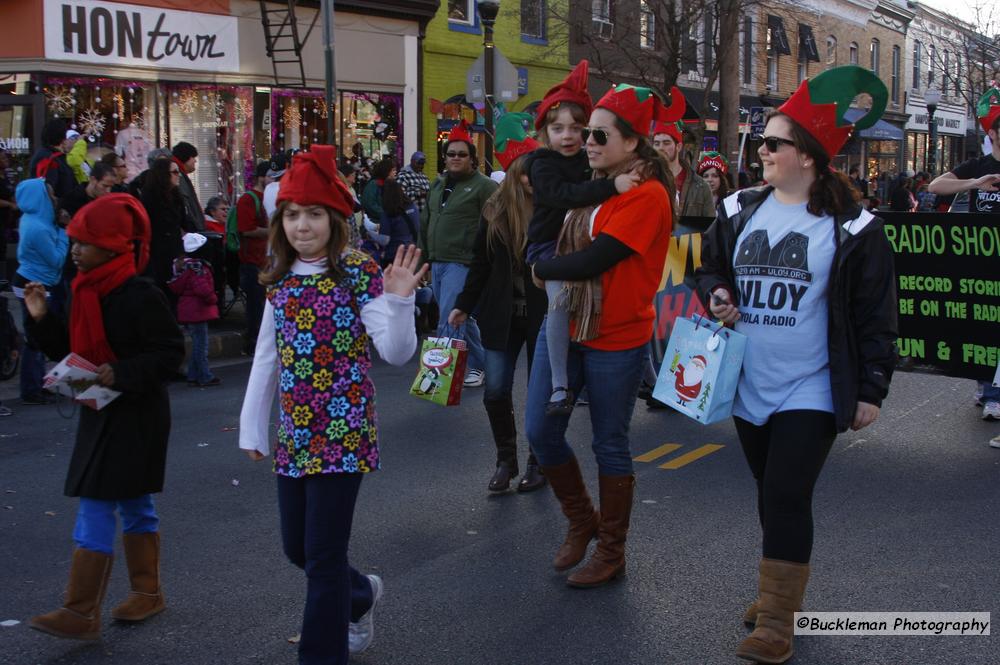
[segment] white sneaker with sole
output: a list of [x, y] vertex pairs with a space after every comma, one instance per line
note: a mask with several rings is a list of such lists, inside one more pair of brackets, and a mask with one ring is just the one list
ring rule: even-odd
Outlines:
[[993, 448], [1000, 449], [1000, 435], [997, 436], [991, 439], [989, 445]]
[[476, 370], [474, 369], [467, 372], [464, 382], [464, 387], [481, 387], [485, 381], [485, 374], [483, 370]]
[[982, 415], [983, 420], [1000, 420], [1000, 402], [990, 401], [985, 404], [983, 408]]
[[357, 621], [349, 624], [349, 653], [360, 653], [366, 650], [371, 644], [373, 640], [373, 613], [383, 592], [383, 583], [380, 577], [372, 574], [366, 576], [371, 585], [373, 596], [372, 604], [367, 613]]

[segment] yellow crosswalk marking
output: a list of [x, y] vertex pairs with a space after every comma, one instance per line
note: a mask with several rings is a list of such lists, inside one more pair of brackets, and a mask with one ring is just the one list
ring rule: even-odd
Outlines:
[[682, 447], [680, 444], [669, 443], [660, 446], [649, 452], [634, 458], [634, 461], [647, 463], [652, 462], [659, 458], [671, 453]]
[[696, 449], [675, 458], [659, 466], [659, 468], [675, 470], [726, 447], [722, 445], [712, 444], [706, 444]]

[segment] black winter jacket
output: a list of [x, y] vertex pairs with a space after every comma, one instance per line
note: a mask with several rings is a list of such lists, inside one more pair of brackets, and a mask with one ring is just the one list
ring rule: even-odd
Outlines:
[[[110, 500], [127, 499], [162, 491], [171, 418], [166, 382], [182, 363], [184, 356], [184, 339], [162, 293], [145, 278], [132, 278], [103, 298], [101, 304], [106, 337], [118, 360], [111, 363], [115, 377], [114, 389], [123, 394], [99, 411], [81, 406], [76, 439], [63, 492], [68, 496]], [[30, 335], [50, 359], [61, 360], [70, 350], [68, 330], [65, 322], [50, 313], [37, 323], [29, 318], [26, 324]]]
[[572, 157], [565, 157], [555, 150], [540, 148], [528, 155], [529, 162], [526, 166], [533, 191], [534, 210], [528, 229], [528, 243], [556, 242], [568, 210], [602, 203], [617, 193], [613, 179], [590, 179], [590, 169], [585, 150]]
[[[835, 251], [827, 295], [829, 365], [837, 431], [846, 431], [852, 424], [858, 400], [879, 406], [887, 394], [896, 359], [897, 304], [892, 250], [883, 232], [883, 221], [857, 205], [852, 211], [836, 216]], [[774, 188], [766, 186], [744, 190], [730, 195], [719, 205], [717, 218], [705, 234], [702, 245], [702, 265], [695, 273], [698, 295], [708, 311], [711, 291], [720, 286], [727, 288], [738, 307], [740, 293], [736, 286], [733, 259], [737, 238], [756, 210]]]
[[[490, 251], [487, 242], [487, 221], [481, 218], [474, 249], [474, 257], [462, 291], [456, 300], [455, 308], [470, 314], [475, 312], [483, 346], [492, 350], [506, 350], [513, 311], [513, 258], [508, 247], [496, 247], [497, 251]], [[529, 274], [524, 278], [527, 304], [527, 331], [529, 359], [547, 307], [546, 294], [532, 283]], [[441, 312], [442, 317], [447, 317], [448, 312]]]

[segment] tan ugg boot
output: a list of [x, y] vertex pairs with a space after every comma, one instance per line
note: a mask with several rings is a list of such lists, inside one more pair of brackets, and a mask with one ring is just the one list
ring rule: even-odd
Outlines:
[[111, 615], [116, 620], [135, 622], [141, 621], [164, 610], [165, 604], [159, 578], [159, 566], [160, 540], [158, 531], [153, 533], [123, 534], [123, 542], [130, 581], [130, 592], [126, 600], [113, 609]]
[[585, 566], [573, 573], [567, 580], [567, 585], [578, 588], [590, 588], [603, 585], [622, 574], [625, 569], [625, 550], [626, 538], [629, 527], [635, 480], [634, 475], [616, 476], [608, 476], [600, 475], [599, 479], [600, 485], [600, 523], [598, 531], [598, 544], [592, 556]]
[[738, 646], [736, 656], [760, 663], [777, 664], [785, 662], [793, 656], [792, 642], [794, 614], [801, 605], [810, 570], [810, 565], [764, 558], [760, 561], [760, 569], [758, 609], [755, 630]]
[[562, 511], [569, 521], [569, 526], [565, 540], [557, 552], [553, 560], [553, 565], [557, 571], [564, 571], [576, 565], [584, 558], [589, 543], [597, 533], [599, 518], [584, 483], [576, 457], [561, 465], [541, 467], [562, 507]]
[[76, 548], [74, 553], [63, 606], [49, 613], [31, 618], [28, 622], [29, 627], [61, 638], [87, 640], [98, 640], [100, 636], [100, 611], [112, 567], [113, 556], [81, 548]]

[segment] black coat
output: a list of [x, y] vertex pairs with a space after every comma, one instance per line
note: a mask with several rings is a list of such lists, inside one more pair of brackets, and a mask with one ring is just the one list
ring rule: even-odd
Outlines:
[[[77, 435], [64, 489], [65, 495], [107, 500], [122, 500], [162, 491], [171, 418], [166, 383], [184, 359], [184, 339], [162, 293], [145, 278], [132, 278], [104, 298], [101, 303], [106, 337], [118, 360], [112, 363], [115, 376], [114, 389], [123, 393], [99, 412], [81, 405]], [[49, 358], [59, 361], [70, 352], [68, 329], [65, 322], [50, 314], [37, 323], [29, 319], [27, 325], [32, 337]]]
[[598, 205], [618, 193], [613, 179], [600, 178], [593, 181], [586, 152], [582, 150], [574, 157], [566, 157], [553, 150], [540, 148], [529, 154], [527, 166], [532, 187], [534, 211], [528, 229], [528, 242], [533, 243], [554, 242], [558, 237], [569, 209]]
[[[835, 420], [838, 432], [846, 431], [852, 423], [858, 400], [880, 407], [888, 391], [896, 360], [896, 339], [898, 335], [896, 290], [892, 249], [885, 235], [883, 221], [856, 205], [851, 211], [836, 216], [835, 251], [827, 293], [828, 319], [827, 344]], [[743, 190], [727, 197], [718, 207], [718, 217], [706, 232], [702, 244], [702, 264], [695, 273], [698, 294], [705, 308], [709, 310], [710, 294], [716, 287], [723, 286], [729, 291], [738, 307], [740, 292], [737, 287], [733, 262], [737, 239], [747, 223], [774, 188], [768, 186]]]
[[[509, 248], [503, 247], [503, 251], [493, 252], [487, 247], [487, 221], [481, 218], [475, 242], [473, 259], [470, 265], [463, 290], [456, 300], [455, 308], [470, 314], [475, 313], [483, 347], [493, 350], [506, 350], [510, 332], [514, 298], [513, 277], [514, 272], [512, 255]], [[546, 293], [533, 284], [529, 273], [524, 278], [527, 304], [527, 335], [530, 353], [547, 308]], [[447, 317], [449, 312], [441, 312], [442, 317]]]
[[180, 195], [176, 193], [170, 197], [170, 202], [164, 202], [147, 194], [141, 199], [150, 219], [151, 228], [150, 251], [150, 258], [145, 274], [150, 277], [159, 285], [163, 286], [173, 277], [172, 266], [174, 260], [183, 254], [183, 238], [184, 232], [182, 227], [185, 217], [185, 210]]

